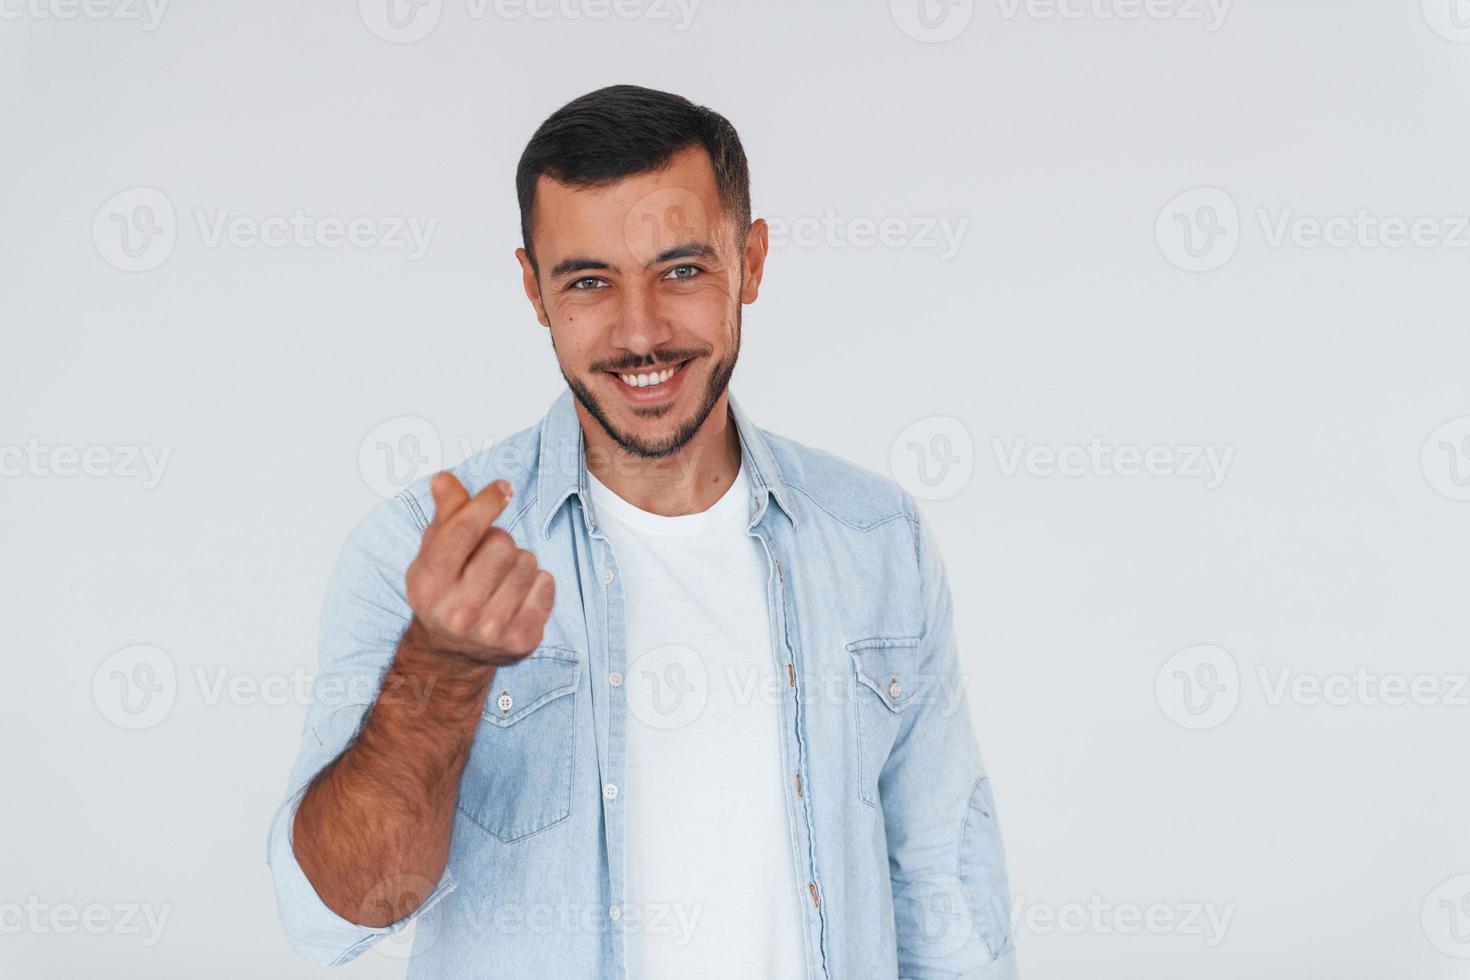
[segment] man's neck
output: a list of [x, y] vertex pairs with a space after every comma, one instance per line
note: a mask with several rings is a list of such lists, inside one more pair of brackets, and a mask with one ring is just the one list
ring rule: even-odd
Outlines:
[[640, 509], [663, 516], [678, 516], [702, 512], [719, 500], [732, 484], [740, 469], [741, 455], [738, 431], [729, 413], [728, 392], [724, 393], [699, 430], [678, 452], [659, 458], [636, 457], [623, 449], [575, 398], [574, 403], [583, 434], [588, 470], [619, 497]]

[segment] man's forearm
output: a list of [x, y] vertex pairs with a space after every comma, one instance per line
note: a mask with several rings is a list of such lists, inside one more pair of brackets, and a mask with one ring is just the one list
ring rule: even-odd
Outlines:
[[341, 917], [363, 926], [384, 927], [415, 911], [445, 872], [461, 774], [479, 722], [494, 667], [429, 649], [417, 618], [404, 633], [378, 696], [356, 741], [312, 782], [299, 807], [294, 822], [294, 849], [297, 861], [325, 904]]

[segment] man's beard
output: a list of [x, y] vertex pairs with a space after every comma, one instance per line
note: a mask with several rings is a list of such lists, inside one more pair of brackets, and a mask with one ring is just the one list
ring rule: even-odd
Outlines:
[[[662, 458], [676, 453], [684, 447], [702, 427], [727, 388], [738, 358], [742, 328], [742, 306], [737, 301], [735, 345], [727, 360], [714, 364], [704, 396], [699, 409], [668, 438], [654, 442], [642, 440], [630, 433], [621, 432], [615, 427], [591, 390], [562, 369], [563, 376], [576, 398], [609, 436], [629, 455], [642, 458]], [[649, 417], [657, 417], [669, 409], [652, 412]]]

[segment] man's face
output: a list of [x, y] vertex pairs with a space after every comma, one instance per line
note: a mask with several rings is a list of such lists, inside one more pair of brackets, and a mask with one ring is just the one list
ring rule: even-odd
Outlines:
[[655, 457], [676, 452], [699, 430], [723, 395], [738, 356], [742, 305], [756, 299], [766, 250], [765, 222], [754, 221], [748, 237], [735, 228], [720, 203], [712, 165], [703, 149], [696, 147], [677, 153], [662, 171], [631, 176], [603, 188], [578, 189], [542, 177], [538, 185], [533, 221], [533, 242], [540, 274], [533, 272], [524, 250], [518, 250], [527, 293], [542, 324], [549, 327], [560, 369], [579, 401], [617, 443], [633, 455]]

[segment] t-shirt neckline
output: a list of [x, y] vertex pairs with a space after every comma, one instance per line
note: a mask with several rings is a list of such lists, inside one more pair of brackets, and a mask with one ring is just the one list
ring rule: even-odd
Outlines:
[[702, 533], [714, 527], [737, 522], [747, 513], [744, 506], [748, 495], [745, 462], [742, 454], [740, 467], [732, 483], [715, 503], [703, 511], [686, 515], [666, 516], [646, 511], [624, 500], [587, 470], [588, 485], [595, 510], [600, 517], [605, 516], [644, 533], [682, 536]]

